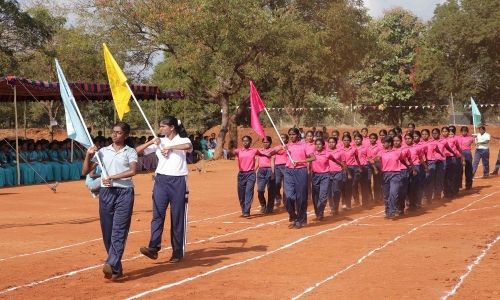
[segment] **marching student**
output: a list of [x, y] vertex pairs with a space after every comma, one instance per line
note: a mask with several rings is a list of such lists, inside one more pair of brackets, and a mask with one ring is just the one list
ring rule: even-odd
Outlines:
[[370, 145], [370, 141], [368, 133], [368, 128], [365, 127], [361, 129], [361, 135], [363, 139], [362, 140], [362, 145], [366, 147], [368, 147]]
[[[370, 141], [370, 145], [368, 146], [367, 155], [368, 162], [371, 169], [371, 172], [373, 176], [373, 200], [380, 203], [383, 199], [382, 194], [382, 174], [379, 172], [375, 172], [376, 166], [370, 162], [378, 155], [378, 152], [384, 148], [379, 143], [378, 137], [376, 133], [372, 133], [369, 137]], [[375, 160], [375, 164], [379, 164], [379, 162]]]
[[429, 169], [427, 157], [427, 146], [421, 139], [422, 133], [417, 130], [413, 130], [413, 143], [414, 147], [418, 147], [420, 150], [420, 163], [417, 169], [418, 173], [418, 179], [419, 185], [418, 183], [419, 188], [411, 187], [416, 193], [416, 200], [417, 206], [421, 207], [425, 188], [425, 184], [426, 176], [429, 172]]
[[296, 128], [292, 128], [288, 130], [289, 141], [285, 148], [291, 154], [292, 161], [289, 159], [286, 166], [284, 190], [287, 197], [287, 202], [286, 202], [290, 223], [288, 227], [299, 229], [307, 224], [307, 209], [308, 187], [308, 163], [314, 161], [315, 158], [314, 153], [310, 152], [309, 148], [304, 142], [300, 141], [299, 137], [300, 131]]
[[425, 165], [426, 163], [424, 150], [422, 146], [418, 145], [419, 139], [414, 140], [414, 135], [417, 135], [419, 138], [420, 133], [414, 130], [412, 134], [409, 132], [405, 134], [405, 142], [406, 148], [409, 152], [409, 158], [414, 166], [414, 171], [409, 174], [408, 190], [409, 210], [412, 211], [419, 209], [421, 206], [421, 199], [419, 196], [423, 186], [422, 183], [422, 176], [425, 171]]
[[344, 135], [343, 140], [343, 147], [341, 148], [345, 155], [347, 167], [350, 175], [351, 175], [346, 181], [344, 185], [343, 194], [342, 200], [346, 210], [350, 210], [352, 205], [351, 204], [351, 200], [354, 195], [358, 197], [354, 199], [355, 204], [359, 204], [359, 195], [353, 193], [353, 189], [357, 187], [360, 179], [361, 171], [360, 166], [361, 164], [359, 160], [358, 153], [357, 149], [351, 145], [351, 135]]
[[179, 120], [173, 116], [167, 116], [159, 122], [159, 131], [164, 137], [150, 140], [144, 144], [137, 146], [136, 151], [140, 153], [148, 154], [155, 153], [158, 158], [158, 163], [155, 173], [153, 191], [153, 214], [151, 224], [151, 229], [150, 240], [148, 246], [139, 248], [141, 253], [151, 259], [157, 259], [161, 246], [167, 207], [170, 205], [170, 214], [171, 226], [170, 230], [172, 251], [172, 255], [168, 262], [171, 263], [178, 263], [184, 258], [185, 252], [185, 240], [187, 221], [186, 211], [187, 203], [187, 179], [188, 171], [186, 159], [186, 152], [191, 152], [193, 148], [190, 140], [183, 126]]
[[433, 199], [441, 199], [443, 194], [444, 187], [445, 173], [446, 168], [445, 145], [447, 145], [446, 140], [440, 138], [440, 132], [439, 128], [433, 128], [432, 133], [433, 141], [435, 141], [437, 146], [434, 150], [435, 166], [435, 173], [434, 182], [432, 183], [433, 189]]
[[384, 140], [388, 133], [387, 134], [387, 130], [383, 129], [382, 128], [379, 132], [379, 141], [378, 139], [377, 143], [382, 150], [383, 148], [383, 144]]
[[460, 143], [460, 147], [462, 150], [462, 165], [465, 167], [462, 173], [462, 166], [460, 166], [460, 173], [459, 180], [460, 186], [462, 185], [464, 172], [465, 174], [465, 189], [468, 190], [472, 189], [473, 177], [472, 158], [471, 147], [474, 142], [474, 137], [469, 134], [469, 130], [467, 126], [462, 126], [460, 132], [461, 130]]
[[[404, 215], [406, 203], [406, 199], [408, 195], [409, 176], [412, 170], [408, 169], [407, 164], [401, 164], [400, 175], [400, 190], [398, 194], [398, 198], [397, 205], [399, 215]], [[410, 154], [407, 148], [402, 146], [402, 139], [401, 135], [397, 134], [393, 138], [393, 150], [401, 152], [402, 157], [406, 160], [410, 160]]]
[[365, 207], [369, 206], [373, 199], [371, 188], [372, 182], [371, 183], [372, 173], [372, 169], [368, 161], [368, 146], [365, 146], [367, 140], [369, 145], [371, 143], [367, 137], [365, 140], [361, 134], [354, 135], [355, 145], [357, 150], [360, 163], [360, 179], [358, 185], [354, 186], [353, 191], [354, 195], [358, 194], [357, 198], [359, 199], [359, 190], [361, 190], [362, 202], [362, 206]]
[[404, 157], [402, 152], [393, 148], [394, 143], [392, 136], [385, 136], [383, 144], [384, 149], [379, 152], [378, 155], [374, 160], [380, 161], [380, 167], [376, 166], [382, 173], [383, 179], [383, 183], [382, 187], [385, 206], [385, 219], [394, 219], [398, 210], [397, 202], [399, 197], [400, 185], [400, 172], [402, 164], [407, 164], [406, 158]]
[[444, 152], [446, 160], [445, 174], [444, 187], [444, 197], [448, 199], [452, 199], [456, 196], [455, 191], [455, 187], [458, 180], [458, 166], [457, 159], [460, 157], [458, 141], [450, 136], [450, 131], [449, 127], [444, 127], [441, 129], [442, 137], [441, 141], [444, 145]]
[[[286, 168], [286, 163], [288, 159], [288, 156], [285, 150], [279, 150], [275, 155], [275, 178], [276, 186], [275, 207], [278, 208], [281, 204], [281, 202], [286, 203], [286, 196], [283, 190], [282, 195], [280, 191], [283, 185], [284, 180], [284, 176]], [[285, 146], [288, 142], [288, 134], [281, 134], [281, 138]]]
[[[275, 199], [276, 182], [275, 181], [275, 155], [272, 155], [273, 149], [271, 148], [272, 140], [271, 136], [267, 136], [261, 140], [264, 146], [264, 147], [258, 151], [263, 154], [266, 154], [258, 157], [257, 185], [258, 197], [261, 208], [261, 213], [272, 213], [273, 211]], [[265, 194], [266, 186], [268, 191], [267, 204], [266, 201]]]
[[323, 139], [318, 139], [315, 141], [316, 149], [314, 153], [315, 160], [311, 162], [312, 178], [312, 197], [317, 221], [322, 221], [324, 217], [324, 212], [328, 196], [330, 180], [330, 161], [336, 162], [339, 166], [343, 166], [341, 162], [337, 160], [331, 152], [324, 149], [325, 143]]
[[[331, 211], [331, 215], [339, 215], [339, 205], [343, 187], [345, 181], [347, 177], [347, 170], [346, 165], [345, 156], [344, 152], [336, 147], [338, 141], [337, 137], [330, 137], [328, 140], [328, 150], [336, 161], [329, 160], [329, 165], [330, 179], [328, 200], [330, 209]], [[337, 163], [340, 162], [340, 165]]]
[[123, 276], [123, 270], [121, 261], [123, 254], [130, 226], [134, 202], [134, 188], [132, 177], [136, 174], [137, 162], [137, 152], [132, 148], [126, 145], [125, 141], [130, 132], [130, 127], [127, 123], [119, 122], [113, 126], [112, 133], [112, 145], [97, 150], [94, 145], [87, 150], [81, 173], [85, 176], [97, 167], [97, 156], [99, 156], [104, 168], [106, 176], [102, 178], [99, 193], [99, 214], [103, 240], [108, 256], [103, 267], [103, 272], [106, 279], [117, 280]]

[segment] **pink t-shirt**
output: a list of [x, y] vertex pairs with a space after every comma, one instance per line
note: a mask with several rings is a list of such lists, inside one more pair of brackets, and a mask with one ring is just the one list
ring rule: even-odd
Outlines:
[[474, 142], [474, 137], [469, 135], [465, 135], [467, 136], [459, 136], [459, 140], [461, 149], [464, 150], [471, 150], [471, 147]]
[[364, 138], [366, 137], [364, 137], [362, 141], [362, 146], [369, 147], [370, 145], [370, 141], [369, 137]]
[[311, 169], [313, 173], [328, 173], [329, 171], [329, 162], [332, 157], [333, 157], [331, 152], [329, 151], [324, 150], [320, 152], [316, 151], [315, 150], [314, 154], [316, 158], [312, 163], [311, 161]]
[[238, 158], [238, 161], [239, 171], [244, 172], [253, 171], [255, 167], [255, 157], [259, 152], [257, 149], [253, 148], [244, 149], [246, 148], [240, 148], [235, 150], [235, 153]]
[[406, 149], [408, 149], [409, 153], [410, 159], [413, 165], [420, 165], [420, 158], [423, 154], [423, 147], [417, 144], [412, 144], [412, 145], [407, 147]]
[[399, 149], [397, 150], [393, 149], [387, 150], [384, 149], [379, 152], [379, 154], [381, 162], [381, 166], [382, 172], [399, 172], [402, 168], [403, 165], [400, 160], [403, 159], [401, 151]]
[[275, 149], [277, 152], [275, 156], [275, 165], [282, 165], [286, 164], [287, 160], [288, 160], [288, 156], [285, 150], [281, 149], [280, 150], [281, 146], [277, 146], [279, 147], [275, 147]]
[[367, 148], [367, 157], [368, 159], [372, 159], [376, 157], [383, 148], [384, 147], [382, 147], [376, 143], [375, 145], [371, 145], [371, 143]]
[[308, 154], [313, 153], [316, 151], [316, 147], [314, 143], [315, 142], [311, 143], [305, 142], [305, 144], [307, 148], [307, 152]]
[[362, 145], [363, 146], [356, 147], [358, 152], [358, 158], [360, 162], [361, 166], [366, 166], [368, 163], [368, 149], [367, 147]]
[[448, 137], [448, 143], [450, 147], [451, 147], [453, 151], [453, 155], [457, 157], [461, 157], [461, 152], [460, 154], [459, 148], [461, 151], [460, 143], [460, 139], [458, 136]]
[[262, 148], [258, 150], [260, 154], [266, 154], [264, 155], [259, 155], [259, 168], [267, 168], [271, 167], [271, 161], [272, 157], [265, 156], [265, 155], [269, 155], [273, 150], [272, 148], [266, 149]]
[[[393, 150], [400, 153], [401, 158], [405, 160], [409, 160], [410, 158], [410, 154], [409, 147], [406, 145], [405, 145], [398, 148], [393, 148]], [[408, 168], [404, 164], [400, 162], [400, 170], [405, 170]]]
[[344, 152], [346, 160], [346, 164], [349, 166], [358, 166], [358, 164], [356, 160], [356, 156], [358, 155], [358, 151], [355, 147], [351, 146], [350, 147], [346, 149], [345, 147], [341, 149], [344, 151]]
[[438, 153], [435, 149], [434, 152], [433, 151], [435, 160], [445, 160], [445, 155], [444, 157], [445, 151], [445, 144], [447, 143], [446, 140], [442, 141], [442, 139], [438, 140], [433, 140], [436, 144], [436, 149], [440, 149], [438, 150], [442, 153]]
[[445, 155], [445, 157], [450, 157], [454, 155], [451, 151], [450, 152], [446, 146], [447, 145], [451, 148], [453, 149], [451, 145], [449, 144], [453, 142], [453, 140], [450, 140], [450, 137], [446, 138], [442, 138], [438, 141], [442, 144], [443, 144], [443, 152]]
[[[329, 150], [333, 157], [334, 158], [339, 162], [343, 162], [344, 163], [346, 162], [345, 157], [345, 152], [340, 149], [336, 149], [334, 150]], [[338, 164], [332, 160], [329, 160], [329, 168], [330, 172], [337, 172], [342, 171], [342, 167]]]
[[[294, 161], [305, 160], [306, 160], [307, 156], [310, 154], [314, 153], [314, 151], [309, 151], [309, 148], [304, 141], [300, 141], [295, 143], [290, 142], [287, 144], [288, 150], [289, 151], [291, 156]], [[289, 168], [295, 168], [293, 169], [303, 168], [307, 167], [307, 163], [298, 163], [294, 166], [292, 162], [288, 159], [286, 165]]]

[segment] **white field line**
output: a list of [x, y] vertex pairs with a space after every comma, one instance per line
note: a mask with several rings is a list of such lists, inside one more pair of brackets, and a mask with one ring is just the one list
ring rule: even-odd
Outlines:
[[441, 299], [444, 300], [448, 299], [450, 296], [454, 296], [455, 295], [457, 291], [463, 283], [465, 279], [472, 271], [474, 267], [479, 265], [482, 259], [487, 253], [500, 239], [500, 235], [498, 235], [494, 240], [487, 244], [485, 248], [481, 250], [481, 252], [472, 263], [467, 266], [467, 271], [463, 274], [460, 276], [459, 280], [452, 289], [447, 292]]
[[328, 229], [323, 230], [311, 235], [302, 237], [290, 243], [284, 245], [278, 248], [260, 255], [255, 256], [247, 259], [230, 264], [219, 267], [199, 274], [194, 276], [190, 277], [174, 282], [157, 287], [126, 298], [128, 300], [137, 299], [153, 293], [169, 289], [173, 287], [181, 285], [210, 275], [221, 271], [245, 264], [249, 262], [256, 261], [273, 254], [292, 247], [305, 241], [323, 234], [337, 230], [346, 226], [348, 226], [360, 220], [365, 219], [378, 214], [382, 213], [384, 211], [381, 211], [374, 214], [358, 218], [345, 223], [340, 224]]
[[[21, 254], [3, 258], [0, 258], [0, 262], [17, 258], [29, 256], [51, 252], [79, 246], [98, 241], [102, 241], [102, 236], [101, 238], [97, 238], [76, 243], [49, 249], [36, 251], [34, 252]], [[190, 221], [189, 224], [207, 221], [224, 217], [240, 213], [239, 210], [235, 212], [229, 213], [212, 217], [205, 218], [203, 219]], [[138, 233], [147, 232], [150, 230], [142, 230], [140, 231], [130, 231], [128, 235]]]
[[[94, 265], [79, 269], [70, 271], [66, 273], [54, 276], [41, 280], [31, 282], [27, 284], [11, 287], [0, 291], [0, 295], [8, 293], [22, 288], [33, 287], [51, 281], [65, 277], [73, 276], [86, 271], [97, 269], [102, 267], [102, 263], [100, 264]], [[278, 223], [289, 220], [285, 218], [276, 221], [272, 221], [255, 225], [234, 231], [219, 235], [212, 236], [210, 237], [193, 242], [188, 242], [187, 245], [201, 244], [202, 243], [211, 241], [215, 239], [223, 238], [229, 236], [241, 233], [249, 230], [256, 229], [266, 226], [278, 224]], [[138, 255], [122, 260], [122, 262], [132, 261], [144, 257], [143, 255]], [[160, 252], [171, 249], [171, 247], [166, 247], [168, 248], [163, 248]]]
[[315, 289], [324, 284], [332, 280], [354, 267], [360, 264], [368, 258], [373, 255], [402, 238], [420, 229], [444, 218], [457, 213], [466, 209], [474, 204], [487, 198], [497, 193], [498, 192], [494, 192], [474, 201], [463, 207], [454, 211], [445, 214], [431, 221], [425, 223], [421, 225], [414, 227], [405, 233], [397, 236], [391, 240], [387, 241], [384, 245], [373, 249], [366, 254], [361, 257], [356, 261], [343, 269], [335, 273], [307, 288], [301, 293], [291, 298], [293, 300], [298, 299], [311, 292]]

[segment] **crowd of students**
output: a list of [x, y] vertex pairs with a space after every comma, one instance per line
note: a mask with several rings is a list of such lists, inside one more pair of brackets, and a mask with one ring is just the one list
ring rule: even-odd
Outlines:
[[[398, 127], [388, 130], [383, 129], [376, 133], [369, 133], [367, 128], [357, 131], [340, 133], [337, 129], [328, 134], [326, 128], [318, 131], [313, 129], [304, 133], [296, 127], [281, 135], [284, 145], [271, 147], [272, 139], [267, 136], [263, 139], [263, 149], [251, 148], [252, 140], [250, 136], [242, 137], [243, 147], [231, 151], [238, 159], [238, 196], [243, 217], [249, 217], [256, 182], [261, 213], [271, 213], [283, 202], [289, 214], [290, 228], [300, 228], [307, 224], [307, 209], [308, 197], [312, 198], [316, 220], [323, 220], [327, 204], [331, 215], [338, 215], [341, 207], [345, 210], [349, 210], [354, 206], [370, 207], [380, 202], [385, 203], [385, 218], [394, 219], [412, 211], [418, 211], [425, 203], [429, 204], [436, 200], [451, 200], [457, 197], [460, 188], [471, 189], [480, 158], [484, 156], [482, 149], [488, 149], [490, 136], [485, 131], [485, 126], [479, 129], [480, 133], [474, 136], [469, 133], [469, 128], [463, 125], [458, 133], [456, 126], [417, 130], [411, 123], [405, 131]], [[483, 159], [483, 177], [488, 177], [488, 161]], [[476, 144], [476, 160], [472, 159], [472, 144]], [[493, 173], [498, 172], [499, 161]]]

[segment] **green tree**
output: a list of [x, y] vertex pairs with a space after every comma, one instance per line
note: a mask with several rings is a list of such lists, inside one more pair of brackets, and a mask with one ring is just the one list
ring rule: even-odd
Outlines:
[[500, 2], [495, 0], [449, 0], [435, 8], [434, 15], [424, 36], [417, 60], [416, 78], [419, 84], [426, 86], [435, 93], [435, 97], [441, 101], [447, 101], [452, 93], [457, 104], [461, 104], [468, 101], [471, 95], [484, 102], [498, 101], [500, 94], [500, 88], [498, 83], [500, 79], [500, 66], [499, 62], [500, 44]]
[[364, 111], [363, 116], [368, 124], [384, 123], [394, 125], [401, 125], [408, 111], [404, 109], [389, 108], [389, 106], [416, 105], [423, 104], [416, 101], [416, 86], [412, 79], [416, 60], [416, 55], [419, 41], [419, 37], [424, 29], [424, 25], [414, 15], [407, 11], [400, 8], [396, 8], [386, 12], [382, 18], [374, 21], [371, 25], [374, 34], [377, 38], [377, 46], [363, 61], [363, 68], [352, 76], [352, 82], [357, 98], [354, 104], [377, 106], [378, 109]]

